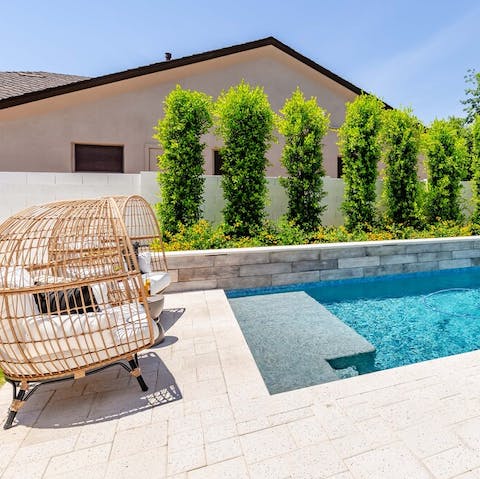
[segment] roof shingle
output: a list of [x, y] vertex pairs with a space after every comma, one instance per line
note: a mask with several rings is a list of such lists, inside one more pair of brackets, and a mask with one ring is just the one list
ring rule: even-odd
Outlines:
[[44, 72], [0, 72], [0, 100], [50, 88], [64, 85], [88, 79], [88, 77], [73, 75]]

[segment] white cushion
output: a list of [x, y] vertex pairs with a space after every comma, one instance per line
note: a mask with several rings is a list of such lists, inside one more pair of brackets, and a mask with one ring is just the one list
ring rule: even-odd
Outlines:
[[[45, 315], [27, 318], [17, 321], [16, 335], [22, 346], [22, 352], [28, 360], [34, 363], [34, 372], [28, 364], [22, 364], [23, 355], [19, 355], [18, 347], [11, 349], [10, 353], [20, 369], [29, 374], [35, 374], [35, 370], [43, 374], [86, 366], [95, 362], [101, 361], [145, 347], [159, 334], [158, 327], [154, 322], [148, 320], [143, 307], [137, 303], [130, 303], [115, 307], [106, 307], [103, 311], [72, 315], [50, 316]], [[149, 324], [153, 330], [153, 336], [150, 335]]]
[[108, 292], [107, 285], [104, 281], [99, 283], [95, 283], [90, 285], [93, 294], [98, 307], [100, 310], [104, 310], [104, 305], [108, 304]]
[[151, 264], [151, 253], [147, 251], [143, 251], [145, 252], [140, 252], [138, 255], [138, 264], [141, 272], [144, 273], [151, 273], [152, 269]]
[[151, 273], [147, 275], [147, 276], [150, 281], [150, 295], [154, 295], [157, 294], [165, 289], [169, 286], [171, 282], [171, 278], [168, 272], [156, 272], [155, 273]]
[[[32, 294], [18, 293], [14, 293], [7, 296], [0, 295], [0, 318], [14, 317], [14, 318], [31, 316], [39, 313]], [[34, 286], [34, 281], [27, 270], [21, 267], [0, 267], [0, 287], [12, 289], [30, 287]]]

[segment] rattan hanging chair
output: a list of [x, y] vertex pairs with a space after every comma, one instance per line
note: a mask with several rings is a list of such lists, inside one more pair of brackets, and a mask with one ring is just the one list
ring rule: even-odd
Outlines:
[[158, 334], [158, 327], [151, 319], [142, 279], [132, 245], [117, 203], [112, 199], [105, 198], [100, 200], [81, 200], [58, 202], [29, 208], [13, 216], [0, 225], [0, 366], [6, 379], [14, 385], [14, 397], [4, 428], [10, 428], [18, 410], [40, 384], [67, 378], [76, 379], [114, 364], [119, 364], [136, 377], [142, 389], [147, 390], [139, 369], [137, 353], [153, 344]]

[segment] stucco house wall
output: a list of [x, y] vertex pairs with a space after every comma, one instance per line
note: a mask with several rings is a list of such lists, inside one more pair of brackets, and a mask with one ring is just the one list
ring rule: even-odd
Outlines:
[[[124, 173], [136, 173], [156, 169], [155, 157], [160, 151], [152, 138], [153, 127], [163, 114], [163, 99], [178, 84], [185, 88], [200, 90], [216, 98], [222, 90], [237, 84], [243, 79], [252, 85], [260, 85], [264, 87], [274, 111], [278, 111], [298, 85], [307, 97], [316, 96], [319, 104], [331, 114], [331, 130], [325, 138], [324, 161], [327, 175], [337, 177], [337, 136], [334, 130], [343, 123], [345, 111], [345, 102], [355, 99], [356, 93], [271, 45], [171, 69], [81, 90], [7, 108], [0, 110], [0, 171], [13, 171], [74, 172], [73, 144], [124, 145]], [[270, 164], [266, 172], [268, 176], [278, 176], [284, 173], [279, 161], [283, 144], [281, 140], [273, 144], [268, 154]], [[213, 174], [213, 150], [221, 146], [220, 140], [211, 133], [204, 136], [207, 144], [204, 153], [206, 174]]]

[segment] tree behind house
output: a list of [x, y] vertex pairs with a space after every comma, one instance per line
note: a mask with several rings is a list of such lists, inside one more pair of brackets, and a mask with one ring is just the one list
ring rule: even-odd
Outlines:
[[325, 174], [323, 163], [322, 141], [328, 130], [329, 124], [329, 114], [318, 106], [316, 98], [305, 99], [302, 92], [298, 89], [286, 101], [277, 122], [279, 131], [285, 138], [285, 145], [280, 162], [287, 169], [288, 177], [280, 179], [280, 183], [285, 187], [288, 197], [287, 219], [305, 231], [312, 231], [321, 225], [321, 215], [326, 207], [320, 203], [326, 194], [323, 190], [323, 178]]
[[164, 100], [164, 118], [160, 119], [154, 128], [156, 132], [155, 136], [163, 150], [163, 154], [159, 156], [159, 169], [158, 180], [161, 190], [161, 201], [156, 208], [165, 229], [172, 233], [176, 233], [180, 224], [187, 226], [191, 225], [200, 219], [204, 187], [204, 161], [202, 153], [205, 146], [200, 140], [201, 135], [207, 132], [212, 123], [211, 111], [212, 105], [211, 98], [200, 92], [185, 90], [178, 86]]
[[465, 89], [466, 99], [460, 101], [464, 106], [464, 110], [466, 113], [466, 123], [471, 124], [475, 120], [476, 116], [480, 114], [480, 72], [477, 72], [473, 69], [469, 69], [465, 78], [466, 84], [471, 84], [472, 86]]

